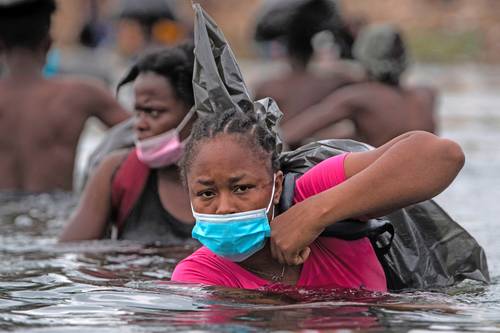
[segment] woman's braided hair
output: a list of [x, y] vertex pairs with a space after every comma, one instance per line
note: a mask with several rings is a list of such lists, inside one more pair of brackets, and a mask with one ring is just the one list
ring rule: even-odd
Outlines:
[[241, 111], [232, 109], [221, 112], [213, 112], [199, 117], [194, 124], [189, 138], [185, 146], [183, 157], [180, 164], [182, 178], [185, 182], [187, 173], [191, 167], [194, 159], [199, 151], [200, 143], [224, 134], [237, 135], [251, 150], [257, 154], [263, 155], [264, 160], [270, 160], [270, 167], [272, 172], [279, 170], [280, 166], [275, 134], [268, 129], [264, 121], [258, 118], [253, 112], [245, 113]]
[[194, 105], [194, 101], [192, 81], [194, 61], [193, 48], [193, 44], [188, 41], [175, 47], [167, 48], [148, 53], [144, 55], [132, 66], [128, 72], [119, 83], [117, 87], [117, 92], [124, 85], [134, 81], [141, 73], [152, 72], [164, 77], [169, 81], [177, 97], [181, 100], [190, 108]]

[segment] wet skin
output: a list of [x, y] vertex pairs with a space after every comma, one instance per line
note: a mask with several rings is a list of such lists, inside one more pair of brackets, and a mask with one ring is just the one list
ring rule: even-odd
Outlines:
[[18, 49], [6, 53], [6, 62], [10, 73], [0, 81], [0, 155], [0, 190], [14, 190], [34, 192], [50, 191], [58, 189], [71, 190], [73, 181], [73, 171], [78, 141], [86, 121], [90, 116], [95, 116], [108, 126], [112, 126], [126, 119], [129, 115], [104, 88], [91, 82], [72, 79], [46, 79], [41, 76], [41, 69], [45, 53]]
[[[410, 87], [394, 86], [374, 81], [350, 85], [334, 92], [315, 105], [308, 108], [285, 123], [282, 128], [285, 139], [292, 147], [298, 146], [304, 139], [315, 140], [334, 138], [348, 138], [364, 142], [376, 147], [380, 146], [397, 136], [412, 130], [424, 130], [432, 133], [436, 132], [435, 111], [436, 92], [428, 87]], [[352, 124], [351, 128], [346, 131], [333, 125], [346, 120]]]

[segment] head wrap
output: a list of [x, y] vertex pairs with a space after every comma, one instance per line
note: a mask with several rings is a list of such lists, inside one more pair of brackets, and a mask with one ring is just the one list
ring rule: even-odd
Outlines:
[[193, 85], [195, 106], [200, 117], [204, 114], [215, 112], [221, 112], [229, 109], [233, 109], [239, 112], [255, 112], [257, 117], [276, 138], [279, 153], [281, 150], [282, 142], [278, 134], [278, 124], [282, 114], [274, 100], [266, 98], [253, 102], [251, 98], [237, 62], [233, 53], [222, 32], [199, 4], [194, 4], [195, 15], [195, 25], [194, 38], [195, 48], [194, 52], [195, 58], [193, 76]]
[[377, 79], [386, 78], [397, 83], [401, 74], [407, 67], [408, 63], [407, 54], [405, 48], [404, 42], [398, 30], [393, 25], [384, 24], [370, 26], [362, 30], [359, 35], [354, 44], [353, 50], [355, 58], [361, 63], [369, 73]]

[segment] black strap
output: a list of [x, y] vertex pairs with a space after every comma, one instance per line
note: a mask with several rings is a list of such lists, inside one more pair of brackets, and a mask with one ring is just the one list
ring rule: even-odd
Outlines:
[[[361, 221], [353, 219], [346, 219], [348, 220], [339, 221], [329, 226], [321, 233], [320, 237], [334, 237], [346, 240], [354, 240], [368, 237], [371, 241], [377, 252], [383, 254], [387, 253], [392, 243], [394, 235], [394, 228], [390, 222], [386, 219], [371, 219], [367, 221]], [[296, 181], [301, 174], [295, 173], [287, 173], [284, 177], [282, 194], [278, 206], [278, 212], [282, 213], [289, 209], [293, 204], [293, 200]]]

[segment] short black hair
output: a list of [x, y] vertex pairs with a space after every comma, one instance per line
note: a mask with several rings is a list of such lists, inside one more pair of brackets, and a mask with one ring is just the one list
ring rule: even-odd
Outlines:
[[299, 62], [302, 66], [306, 67], [310, 61], [314, 52], [312, 43], [312, 39], [316, 33], [323, 31], [330, 31], [333, 35], [340, 52], [340, 58], [352, 59], [351, 49], [354, 39], [342, 18], [338, 4], [333, 0], [312, 0], [291, 2], [288, 0], [280, 0], [268, 5], [267, 10], [261, 17], [257, 23], [254, 37], [257, 41], [279, 39], [285, 42], [289, 56]]
[[254, 152], [269, 160], [271, 169], [270, 171], [275, 172], [280, 169], [279, 155], [277, 148], [276, 134], [268, 129], [264, 121], [259, 119], [254, 112], [244, 112], [234, 109], [230, 109], [222, 112], [214, 112], [200, 116], [194, 124], [189, 138], [186, 144], [181, 162], [180, 163], [182, 179], [186, 182], [187, 173], [191, 167], [193, 161], [199, 150], [200, 143], [224, 134], [238, 135], [247, 146]]
[[0, 43], [3, 48], [10, 49], [18, 47], [33, 50], [35, 50], [41, 46], [42, 42], [48, 38], [51, 24], [51, 17], [56, 8], [54, 0], [25, 0], [18, 1], [8, 5], [0, 5]]
[[194, 99], [192, 81], [194, 61], [193, 46], [192, 42], [185, 42], [177, 46], [166, 48], [147, 53], [139, 58], [139, 59], [130, 69], [117, 86], [117, 93], [122, 86], [135, 80], [141, 73], [152, 72], [165, 77], [171, 84], [177, 97], [183, 101], [190, 109], [194, 104]]

